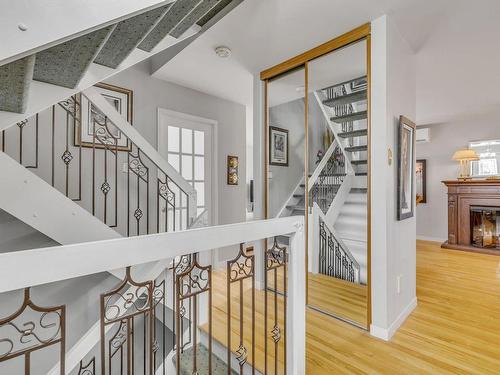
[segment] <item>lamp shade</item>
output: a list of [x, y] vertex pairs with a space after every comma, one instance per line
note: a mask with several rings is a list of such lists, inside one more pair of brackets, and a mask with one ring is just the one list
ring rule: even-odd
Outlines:
[[479, 160], [479, 157], [475, 151], [470, 149], [461, 149], [457, 151], [453, 155], [452, 159], [458, 161], [470, 161]]

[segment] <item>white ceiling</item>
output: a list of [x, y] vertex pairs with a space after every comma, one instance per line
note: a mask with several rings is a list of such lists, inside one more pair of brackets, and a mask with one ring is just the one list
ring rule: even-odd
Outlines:
[[[474, 81], [478, 69], [483, 76], [487, 70], [490, 81], [480, 79], [478, 85], [490, 93], [499, 83], [500, 50], [498, 46], [500, 4], [498, 0], [303, 0], [245, 0], [245, 1], [155, 73], [156, 77], [180, 84], [203, 92], [247, 105], [252, 105], [253, 75], [261, 71], [384, 14], [388, 14], [417, 55], [418, 84], [418, 101], [421, 95], [427, 96], [418, 106], [419, 118], [427, 122], [432, 121], [438, 111], [442, 117], [451, 110], [442, 107], [450, 104], [456, 106], [465, 93], [456, 86], [464, 83], [463, 77], [467, 77], [467, 81]], [[215, 56], [214, 47], [224, 45], [232, 49], [232, 56], [226, 60]], [[476, 95], [471, 104], [483, 103], [481, 99]], [[441, 81], [439, 89], [434, 90], [433, 85]], [[496, 102], [491, 98], [486, 103]]]

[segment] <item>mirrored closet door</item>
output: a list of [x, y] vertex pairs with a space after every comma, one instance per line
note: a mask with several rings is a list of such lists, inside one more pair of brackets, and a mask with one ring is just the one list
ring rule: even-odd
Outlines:
[[364, 40], [339, 49], [308, 62], [308, 165], [309, 173], [308, 188], [309, 206], [308, 301], [309, 306], [360, 326], [367, 327], [368, 295], [368, 162], [369, 157], [368, 124], [367, 42]]

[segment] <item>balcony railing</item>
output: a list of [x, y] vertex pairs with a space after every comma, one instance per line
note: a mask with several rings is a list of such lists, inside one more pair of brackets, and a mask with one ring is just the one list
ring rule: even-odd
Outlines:
[[[4, 374], [87, 374], [212, 374], [216, 368], [225, 368], [228, 373], [305, 374], [305, 273], [303, 267], [305, 260], [303, 219], [299, 217], [284, 218], [94, 242], [0, 254], [0, 301], [4, 307], [8, 297], [23, 294], [20, 305], [12, 306], [13, 312], [0, 319], [0, 373]], [[70, 340], [79, 311], [68, 309], [65, 302], [52, 306], [54, 299], [41, 296], [40, 291], [44, 289], [52, 295], [60, 282], [122, 268], [126, 269], [123, 279], [113, 288], [101, 286], [99, 301], [85, 305], [100, 319], [80, 338]], [[233, 258], [227, 260], [225, 269], [217, 269], [211, 261], [210, 250], [228, 246], [238, 249]], [[271, 292], [265, 282], [269, 279], [277, 280], [278, 274], [288, 291], [283, 295]], [[274, 248], [272, 237], [290, 234], [290, 246]], [[151, 261], [162, 266], [151, 268]], [[247, 249], [247, 243], [252, 243], [252, 252]], [[262, 291], [255, 285], [263, 285]]]

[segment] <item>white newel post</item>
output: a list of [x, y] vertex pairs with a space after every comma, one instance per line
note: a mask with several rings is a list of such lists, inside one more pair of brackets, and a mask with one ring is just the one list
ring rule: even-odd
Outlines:
[[292, 375], [305, 375], [306, 351], [305, 345], [306, 325], [306, 315], [305, 311], [306, 305], [306, 265], [305, 248], [304, 227], [304, 223], [298, 223], [296, 232], [291, 237], [288, 266], [288, 283], [287, 288], [288, 292], [287, 309], [286, 313], [287, 319], [286, 333], [287, 339], [286, 343], [287, 347], [287, 355], [286, 359], [287, 367], [287, 372]]

